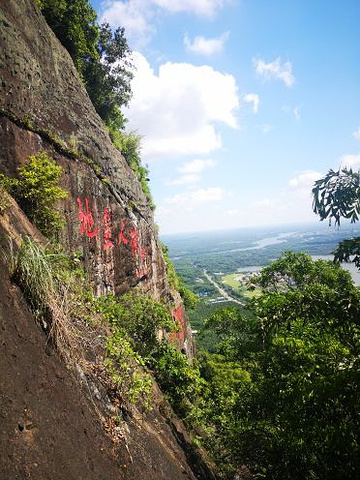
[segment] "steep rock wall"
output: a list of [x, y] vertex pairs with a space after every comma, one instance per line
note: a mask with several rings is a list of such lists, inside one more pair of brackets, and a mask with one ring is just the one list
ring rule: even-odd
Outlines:
[[181, 330], [175, 342], [191, 356], [193, 352], [193, 342], [180, 296], [169, 285], [149, 202], [142, 190], [139, 181], [118, 150], [114, 148], [79, 78], [69, 55], [56, 38], [31, 0], [1, 0], [0, 22], [1, 26], [1, 69], [0, 172], [15, 175], [17, 167], [24, 162], [28, 155], [47, 149], [64, 170], [62, 185], [69, 193], [69, 197], [62, 203], [67, 225], [62, 240], [69, 250], [80, 253], [93, 281], [96, 294], [102, 294], [111, 291], [122, 293], [137, 285], [142, 290], [171, 305], [175, 322], [181, 323]]

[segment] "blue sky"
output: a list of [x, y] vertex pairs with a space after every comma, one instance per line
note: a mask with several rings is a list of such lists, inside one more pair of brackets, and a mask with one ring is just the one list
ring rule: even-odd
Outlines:
[[127, 129], [143, 135], [143, 160], [150, 168], [151, 188], [157, 208], [156, 217], [162, 233], [188, 232], [318, 221], [311, 209], [311, 188], [314, 181], [332, 168], [346, 165], [360, 169], [360, 2], [356, 0], [335, 1], [331, 0], [154, 0], [100, 1], [92, 0], [100, 20], [106, 20], [114, 27], [124, 25], [137, 69], [133, 85], [134, 97], [125, 113], [129, 121]]

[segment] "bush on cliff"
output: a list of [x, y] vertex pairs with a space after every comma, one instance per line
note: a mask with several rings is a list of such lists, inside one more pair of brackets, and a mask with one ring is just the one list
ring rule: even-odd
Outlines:
[[[131, 394], [137, 399], [142, 396], [142, 401], [146, 400], [147, 376], [133, 378], [121, 373], [125, 367], [124, 359], [132, 357], [137, 364], [149, 367], [162, 390], [166, 395], [177, 414], [183, 418], [193, 418], [198, 415], [199, 401], [201, 404], [201, 394], [205, 383], [200, 377], [199, 370], [196, 365], [191, 365], [187, 357], [172, 345], [159, 331], [170, 333], [176, 329], [176, 325], [167, 307], [148, 296], [142, 295], [138, 292], [129, 292], [119, 297], [109, 294], [95, 300], [95, 312], [102, 314], [112, 328], [113, 333], [107, 346], [108, 354], [107, 365], [119, 386], [127, 386]], [[121, 381], [119, 375], [124, 377]]]
[[109, 135], [115, 147], [121, 152], [129, 166], [131, 167], [141, 184], [142, 189], [150, 204], [150, 209], [155, 209], [155, 206], [153, 202], [152, 197], [148, 183], [149, 179], [148, 177], [149, 173], [148, 168], [142, 165], [140, 150], [141, 150], [141, 136], [133, 132], [126, 133], [112, 126], [109, 129]]
[[131, 97], [131, 90], [130, 83], [133, 77], [132, 68], [130, 57], [131, 52], [124, 34], [124, 28], [118, 28], [114, 33], [108, 24], [98, 25], [97, 20], [97, 15], [88, 0], [37, 0], [36, 2], [48, 23], [61, 43], [68, 51], [84, 83], [91, 100], [97, 112], [107, 125], [122, 129], [124, 121], [120, 108], [127, 105]]
[[64, 226], [64, 216], [57, 210], [56, 205], [58, 201], [67, 197], [67, 192], [58, 185], [62, 172], [62, 167], [57, 165], [49, 156], [47, 152], [39, 152], [37, 155], [29, 156], [25, 163], [18, 168], [19, 178], [11, 178], [1, 174], [0, 177], [0, 184], [15, 197], [20, 206], [28, 217], [45, 236], [52, 237], [56, 237], [59, 232]]

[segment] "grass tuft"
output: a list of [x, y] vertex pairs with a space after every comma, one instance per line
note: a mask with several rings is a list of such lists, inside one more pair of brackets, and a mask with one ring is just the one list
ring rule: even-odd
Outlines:
[[8, 262], [12, 278], [21, 288], [33, 312], [49, 336], [49, 339], [57, 349], [62, 357], [69, 361], [76, 358], [79, 354], [79, 344], [77, 331], [69, 316], [70, 294], [70, 288], [69, 279], [66, 274], [65, 261], [64, 255], [48, 251], [25, 235], [19, 249], [15, 250], [12, 242], [9, 242]]

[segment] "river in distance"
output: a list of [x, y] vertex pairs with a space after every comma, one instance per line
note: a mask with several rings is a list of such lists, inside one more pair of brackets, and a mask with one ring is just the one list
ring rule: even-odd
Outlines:
[[[298, 252], [304, 252], [316, 259], [322, 258], [328, 260], [334, 259], [332, 253], [340, 241], [344, 239], [360, 236], [360, 227], [355, 224], [342, 225], [341, 229], [327, 226], [324, 222], [307, 225], [297, 225], [263, 228], [246, 228], [234, 230], [166, 235], [162, 236], [162, 240], [169, 249], [169, 255], [175, 264], [184, 262], [196, 265], [213, 273], [217, 271], [234, 272], [255, 272], [280, 256], [282, 252], [290, 250]], [[345, 263], [342, 267], [350, 272], [355, 283], [360, 286], [360, 273], [353, 263]]]

